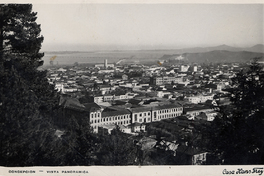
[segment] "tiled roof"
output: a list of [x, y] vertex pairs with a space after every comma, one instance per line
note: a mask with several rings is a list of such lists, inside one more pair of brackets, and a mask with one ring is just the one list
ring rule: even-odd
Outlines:
[[127, 104], [127, 100], [115, 100], [115, 104], [118, 105], [123, 105]]
[[115, 96], [117, 96], [126, 95], [122, 92], [117, 92], [116, 91]]
[[80, 103], [78, 99], [74, 98], [68, 98], [62, 97], [60, 100], [60, 105], [64, 107], [65, 108], [72, 109], [80, 111], [85, 111], [85, 106]]
[[107, 85], [99, 85], [100, 88], [111, 88], [113, 86]]
[[201, 107], [196, 107], [188, 108], [184, 108], [185, 113], [186, 112], [195, 111], [206, 110], [211, 109], [211, 108], [207, 106], [203, 106]]
[[125, 108], [124, 110], [110, 111], [103, 111], [102, 113], [102, 117], [106, 117], [115, 116], [129, 114], [131, 113], [127, 110]]
[[160, 106], [153, 107], [153, 111], [154, 110], [168, 109], [181, 107], [183, 106], [177, 103], [174, 104], [168, 104]]
[[122, 125], [118, 125], [121, 130], [126, 129], [130, 129], [126, 126]]
[[135, 99], [131, 99], [127, 101], [129, 102], [128, 103], [134, 104], [138, 104], [143, 101], [141, 100]]
[[64, 105], [67, 99], [69, 99], [69, 97], [67, 96], [61, 95], [59, 101], [59, 105], [62, 106]]
[[89, 112], [93, 112], [99, 109], [101, 109], [101, 108], [98, 104], [94, 103], [84, 103], [85, 109], [85, 110]]
[[137, 144], [138, 145], [140, 145], [142, 150], [147, 150], [153, 148], [156, 144], [157, 141], [154, 139], [147, 137], [143, 136], [145, 137], [141, 138]]
[[102, 125], [102, 128], [109, 129], [115, 129], [116, 125], [114, 124], [108, 124], [106, 125]]
[[141, 112], [151, 111], [151, 107], [137, 107], [135, 108], [131, 108], [130, 111], [134, 113]]
[[184, 120], [188, 121], [188, 118], [185, 116], [179, 116], [175, 118], [179, 120]]

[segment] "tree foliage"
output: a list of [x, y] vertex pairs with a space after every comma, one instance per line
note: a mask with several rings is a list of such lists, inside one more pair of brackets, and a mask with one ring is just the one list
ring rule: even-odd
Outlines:
[[[48, 83], [45, 71], [40, 71], [36, 69], [44, 63], [41, 59], [44, 54], [39, 52], [43, 38], [40, 34], [40, 26], [36, 22], [36, 13], [32, 12], [32, 5], [28, 4], [5, 4], [0, 6], [0, 94], [0, 134], [1, 146], [0, 165], [7, 166], [17, 166], [34, 165], [38, 159], [43, 161], [48, 150], [44, 144], [51, 145], [50, 141], [55, 140], [54, 131], [52, 122], [53, 110], [57, 102], [57, 96], [53, 86]], [[42, 159], [37, 156], [41, 156], [41, 151], [46, 153], [42, 155]]]
[[[211, 128], [208, 129], [207, 133], [209, 134], [211, 142], [209, 147], [223, 164], [264, 164], [264, 135], [263, 131], [264, 123], [263, 119], [264, 107], [264, 74], [263, 67], [254, 59], [247, 69], [244, 69], [237, 74], [232, 80], [232, 89], [229, 90], [229, 95], [232, 105], [224, 107], [225, 106], [220, 107], [221, 116], [217, 117], [212, 124]], [[232, 106], [232, 109], [230, 113], [230, 106]]]
[[97, 157], [97, 163], [95, 164], [102, 165], [131, 165], [135, 164], [136, 154], [137, 150], [134, 144], [134, 143], [133, 139], [129, 138], [129, 136], [121, 132], [118, 126], [117, 127], [117, 128], [113, 130], [112, 131], [111, 135], [103, 135], [99, 137], [99, 147], [96, 153]]

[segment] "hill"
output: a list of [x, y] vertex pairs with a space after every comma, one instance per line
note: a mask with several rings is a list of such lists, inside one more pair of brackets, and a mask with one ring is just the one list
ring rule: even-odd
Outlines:
[[[113, 50], [89, 51], [59, 51], [45, 52], [45, 56], [43, 57], [44, 65], [49, 65], [50, 57], [57, 56], [54, 64], [64, 65], [68, 65], [72, 64], [76, 62], [81, 63], [88, 63], [92, 64], [99, 63], [103, 63], [104, 59], [108, 59], [108, 63], [115, 63], [122, 59], [128, 62], [142, 63], [149, 62], [155, 62], [158, 60], [167, 60], [172, 59], [172, 60], [181, 55], [186, 55], [190, 61], [195, 60], [194, 58], [203, 58], [200, 60], [204, 61], [203, 57], [210, 59], [208, 60], [220, 59], [224, 58], [231, 59], [241, 56], [242, 60], [245, 57], [261, 56], [264, 52], [264, 45], [260, 44], [247, 48], [242, 48], [232, 47], [227, 45], [223, 45], [212, 47], [205, 47], [187, 48], [179, 49], [157, 50]], [[231, 52], [243, 52], [241, 53], [233, 53]], [[239, 60], [238, 58], [234, 60]], [[226, 55], [230, 54], [230, 56]]]
[[[264, 53], [264, 45], [262, 44], [258, 44], [251, 47], [243, 48], [237, 47], [233, 47], [226, 45], [222, 45], [211, 47], [198, 47], [192, 48], [174, 49], [170, 50], [172, 51], [176, 54], [191, 53], [200, 53], [214, 51], [223, 51], [221, 50], [237, 52], [242, 51], [247, 51], [251, 52]], [[165, 53], [168, 54], [170, 53]]]
[[207, 52], [199, 53], [185, 53], [180, 55], [180, 54], [169, 55], [165, 55], [160, 58], [160, 60], [170, 60], [170, 62], [176, 61], [180, 59], [178, 58], [181, 58], [181, 60], [188, 62], [204, 63], [209, 62], [217, 63], [236, 62], [246, 62], [253, 58], [258, 57], [263, 57], [264, 59], [264, 53], [260, 53], [244, 51], [239, 51], [237, 52], [233, 51], [219, 50], [216, 50]]
[[246, 48], [245, 51], [249, 51], [254, 52], [264, 53], [264, 45], [260, 44], [256, 45], [255, 45], [249, 48]]

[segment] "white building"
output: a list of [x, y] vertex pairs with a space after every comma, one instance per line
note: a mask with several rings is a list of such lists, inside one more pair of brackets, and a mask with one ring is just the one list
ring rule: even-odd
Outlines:
[[180, 71], [183, 72], [187, 72], [190, 66], [188, 65], [181, 65], [181, 67]]
[[214, 95], [212, 94], [210, 95], [204, 95], [190, 96], [186, 97], [186, 99], [190, 102], [194, 104], [203, 103], [207, 101], [208, 100], [213, 100]]

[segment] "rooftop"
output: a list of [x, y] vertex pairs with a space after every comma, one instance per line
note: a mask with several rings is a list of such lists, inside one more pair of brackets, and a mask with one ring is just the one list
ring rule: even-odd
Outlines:
[[102, 117], [106, 117], [113, 116], [123, 115], [130, 114], [130, 112], [128, 110], [124, 109], [123, 110], [109, 111], [103, 111], [102, 113]]
[[153, 107], [153, 110], [169, 109], [174, 108], [182, 107], [183, 106], [178, 103], [174, 103], [176, 104], [168, 104], [160, 106]]
[[187, 112], [194, 111], [205, 110], [212, 109], [210, 107], [206, 106], [193, 106], [195, 107], [188, 108], [184, 108], [184, 111]]
[[99, 109], [101, 109], [101, 108], [98, 104], [94, 103], [85, 103], [83, 104], [85, 107], [86, 111], [93, 112]]

